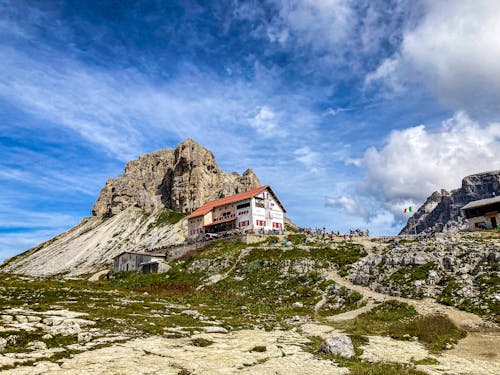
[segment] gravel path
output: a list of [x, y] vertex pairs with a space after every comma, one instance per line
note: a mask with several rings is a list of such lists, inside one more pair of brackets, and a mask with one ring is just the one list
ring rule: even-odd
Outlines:
[[471, 313], [459, 310], [453, 307], [440, 304], [432, 299], [417, 300], [399, 297], [395, 297], [376, 292], [366, 287], [354, 284], [338, 275], [337, 271], [330, 271], [325, 276], [340, 285], [363, 294], [369, 303], [365, 307], [342, 314], [330, 317], [329, 320], [334, 321], [351, 319], [368, 310], [375, 301], [379, 302], [393, 299], [413, 305], [419, 314], [425, 315], [428, 314], [438, 313], [447, 315], [454, 324], [468, 332], [467, 337], [459, 341], [452, 350], [445, 352], [449, 355], [473, 361], [477, 360], [497, 362], [500, 368], [499, 354], [500, 350], [500, 330], [494, 323], [485, 321], [481, 317]]

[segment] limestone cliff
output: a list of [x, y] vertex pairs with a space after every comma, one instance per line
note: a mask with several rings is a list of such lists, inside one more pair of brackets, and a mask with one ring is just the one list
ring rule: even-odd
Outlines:
[[137, 160], [128, 162], [122, 175], [115, 179], [108, 179], [92, 209], [93, 215], [99, 217], [111, 217], [131, 206], [139, 207], [147, 212], [152, 212], [159, 208], [167, 208], [184, 213], [192, 211], [208, 201], [217, 198], [242, 192], [260, 186], [260, 181], [251, 169], [246, 170], [241, 177], [235, 172], [228, 174], [219, 168], [212, 153], [189, 138], [178, 145], [176, 149], [167, 149], [158, 151], [142, 156]]
[[229, 174], [219, 168], [212, 153], [192, 140], [188, 139], [178, 145], [176, 149], [166, 149], [147, 154], [127, 163], [123, 174], [115, 179], [108, 179], [92, 209], [93, 216], [83, 219], [78, 225], [55, 237], [6, 261], [0, 268], [1, 271], [33, 275], [47, 275], [63, 273], [69, 275], [89, 274], [101, 270], [109, 269], [113, 257], [124, 251], [140, 251], [183, 242], [187, 235], [187, 224], [180, 213], [190, 212], [210, 200], [244, 191], [260, 186], [260, 182], [250, 168], [241, 176], [235, 172]]
[[493, 197], [493, 194], [500, 195], [500, 170], [475, 174], [463, 178], [461, 187], [451, 191], [443, 190], [434, 192], [418, 210], [408, 221], [405, 227], [402, 229], [400, 234], [413, 234], [416, 227], [416, 232], [420, 233], [425, 231], [440, 232], [454, 231], [462, 228], [465, 224], [465, 218], [461, 212], [461, 208], [471, 201]]

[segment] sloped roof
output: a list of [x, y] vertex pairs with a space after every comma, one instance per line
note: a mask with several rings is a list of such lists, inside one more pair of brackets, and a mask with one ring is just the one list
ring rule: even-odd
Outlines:
[[264, 190], [269, 189], [272, 194], [280, 205], [284, 212], [286, 212], [284, 207], [268, 184], [260, 187], [230, 196], [208, 202], [196, 210], [187, 217], [188, 219], [204, 215], [209, 212], [214, 208], [223, 205], [233, 203], [250, 198], [255, 196]]
[[462, 210], [474, 208], [481, 207], [500, 202], [500, 196], [496, 197], [478, 200], [470, 202], [462, 208]]
[[128, 251], [124, 251], [112, 258], [115, 259], [125, 254], [142, 255], [150, 256], [155, 257], [164, 257], [168, 256], [164, 253], [143, 252]]

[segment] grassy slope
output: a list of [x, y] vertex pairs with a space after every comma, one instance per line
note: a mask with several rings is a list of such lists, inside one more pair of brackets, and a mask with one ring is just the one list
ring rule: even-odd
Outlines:
[[[313, 319], [361, 307], [361, 295], [339, 287], [321, 276], [322, 269], [334, 267], [345, 270], [353, 262], [366, 254], [359, 245], [340, 244], [301, 246], [284, 246], [272, 238], [266, 242], [247, 248], [242, 242], [220, 241], [186, 259], [172, 264], [172, 269], [166, 274], [139, 275], [134, 273], [117, 273], [113, 279], [94, 283], [81, 280], [64, 280], [56, 278], [36, 279], [30, 281], [9, 275], [0, 275], [0, 308], [20, 307], [43, 311], [56, 307], [89, 313], [88, 318], [96, 321], [96, 327], [104, 332], [125, 334], [129, 336], [172, 335], [188, 334], [200, 327], [218, 321], [220, 325], [233, 329], [248, 328], [290, 328], [289, 319], [298, 316]], [[367, 340], [363, 335], [378, 334], [406, 340], [408, 335], [415, 336], [431, 350], [440, 350], [446, 342], [452, 343], [464, 334], [442, 317], [421, 317], [407, 304], [387, 302], [351, 321], [338, 324], [351, 335], [360, 355], [359, 345]], [[415, 370], [394, 364], [371, 364], [360, 360], [358, 356], [350, 360], [330, 358], [350, 368], [353, 374], [419, 374]], [[47, 346], [65, 345], [66, 341], [73, 342], [75, 338], [55, 337]], [[33, 332], [19, 342], [41, 340], [41, 332]], [[225, 279], [211, 285], [206, 282], [215, 274], [226, 275]], [[310, 350], [320, 357], [325, 355], [318, 353], [319, 343], [313, 337]], [[324, 295], [326, 299], [325, 306], [316, 313], [314, 306]], [[164, 329], [189, 326], [182, 333], [169, 333]], [[187, 309], [197, 310], [199, 316], [182, 313]], [[57, 357], [69, 356], [72, 351], [66, 351]], [[210, 343], [196, 343], [196, 345], [210, 345]]]

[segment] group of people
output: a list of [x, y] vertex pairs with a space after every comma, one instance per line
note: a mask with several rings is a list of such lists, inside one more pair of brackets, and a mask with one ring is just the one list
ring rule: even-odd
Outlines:
[[341, 234], [340, 231], [336, 231], [332, 230], [328, 232], [325, 227], [312, 229], [310, 228], [305, 228], [299, 227], [298, 230], [299, 233], [317, 237], [318, 238], [328, 238], [332, 239], [335, 237], [342, 237], [345, 241], [348, 236], [351, 241], [354, 236], [360, 237], [369, 236], [369, 229], [364, 230], [360, 229], [350, 229], [348, 234]]
[[146, 251], [149, 252], [153, 253], [166, 252], [164, 253], [168, 252], [169, 249], [178, 247], [183, 246], [186, 244], [184, 243], [175, 243], [177, 244], [166, 245], [154, 248], [147, 249]]

